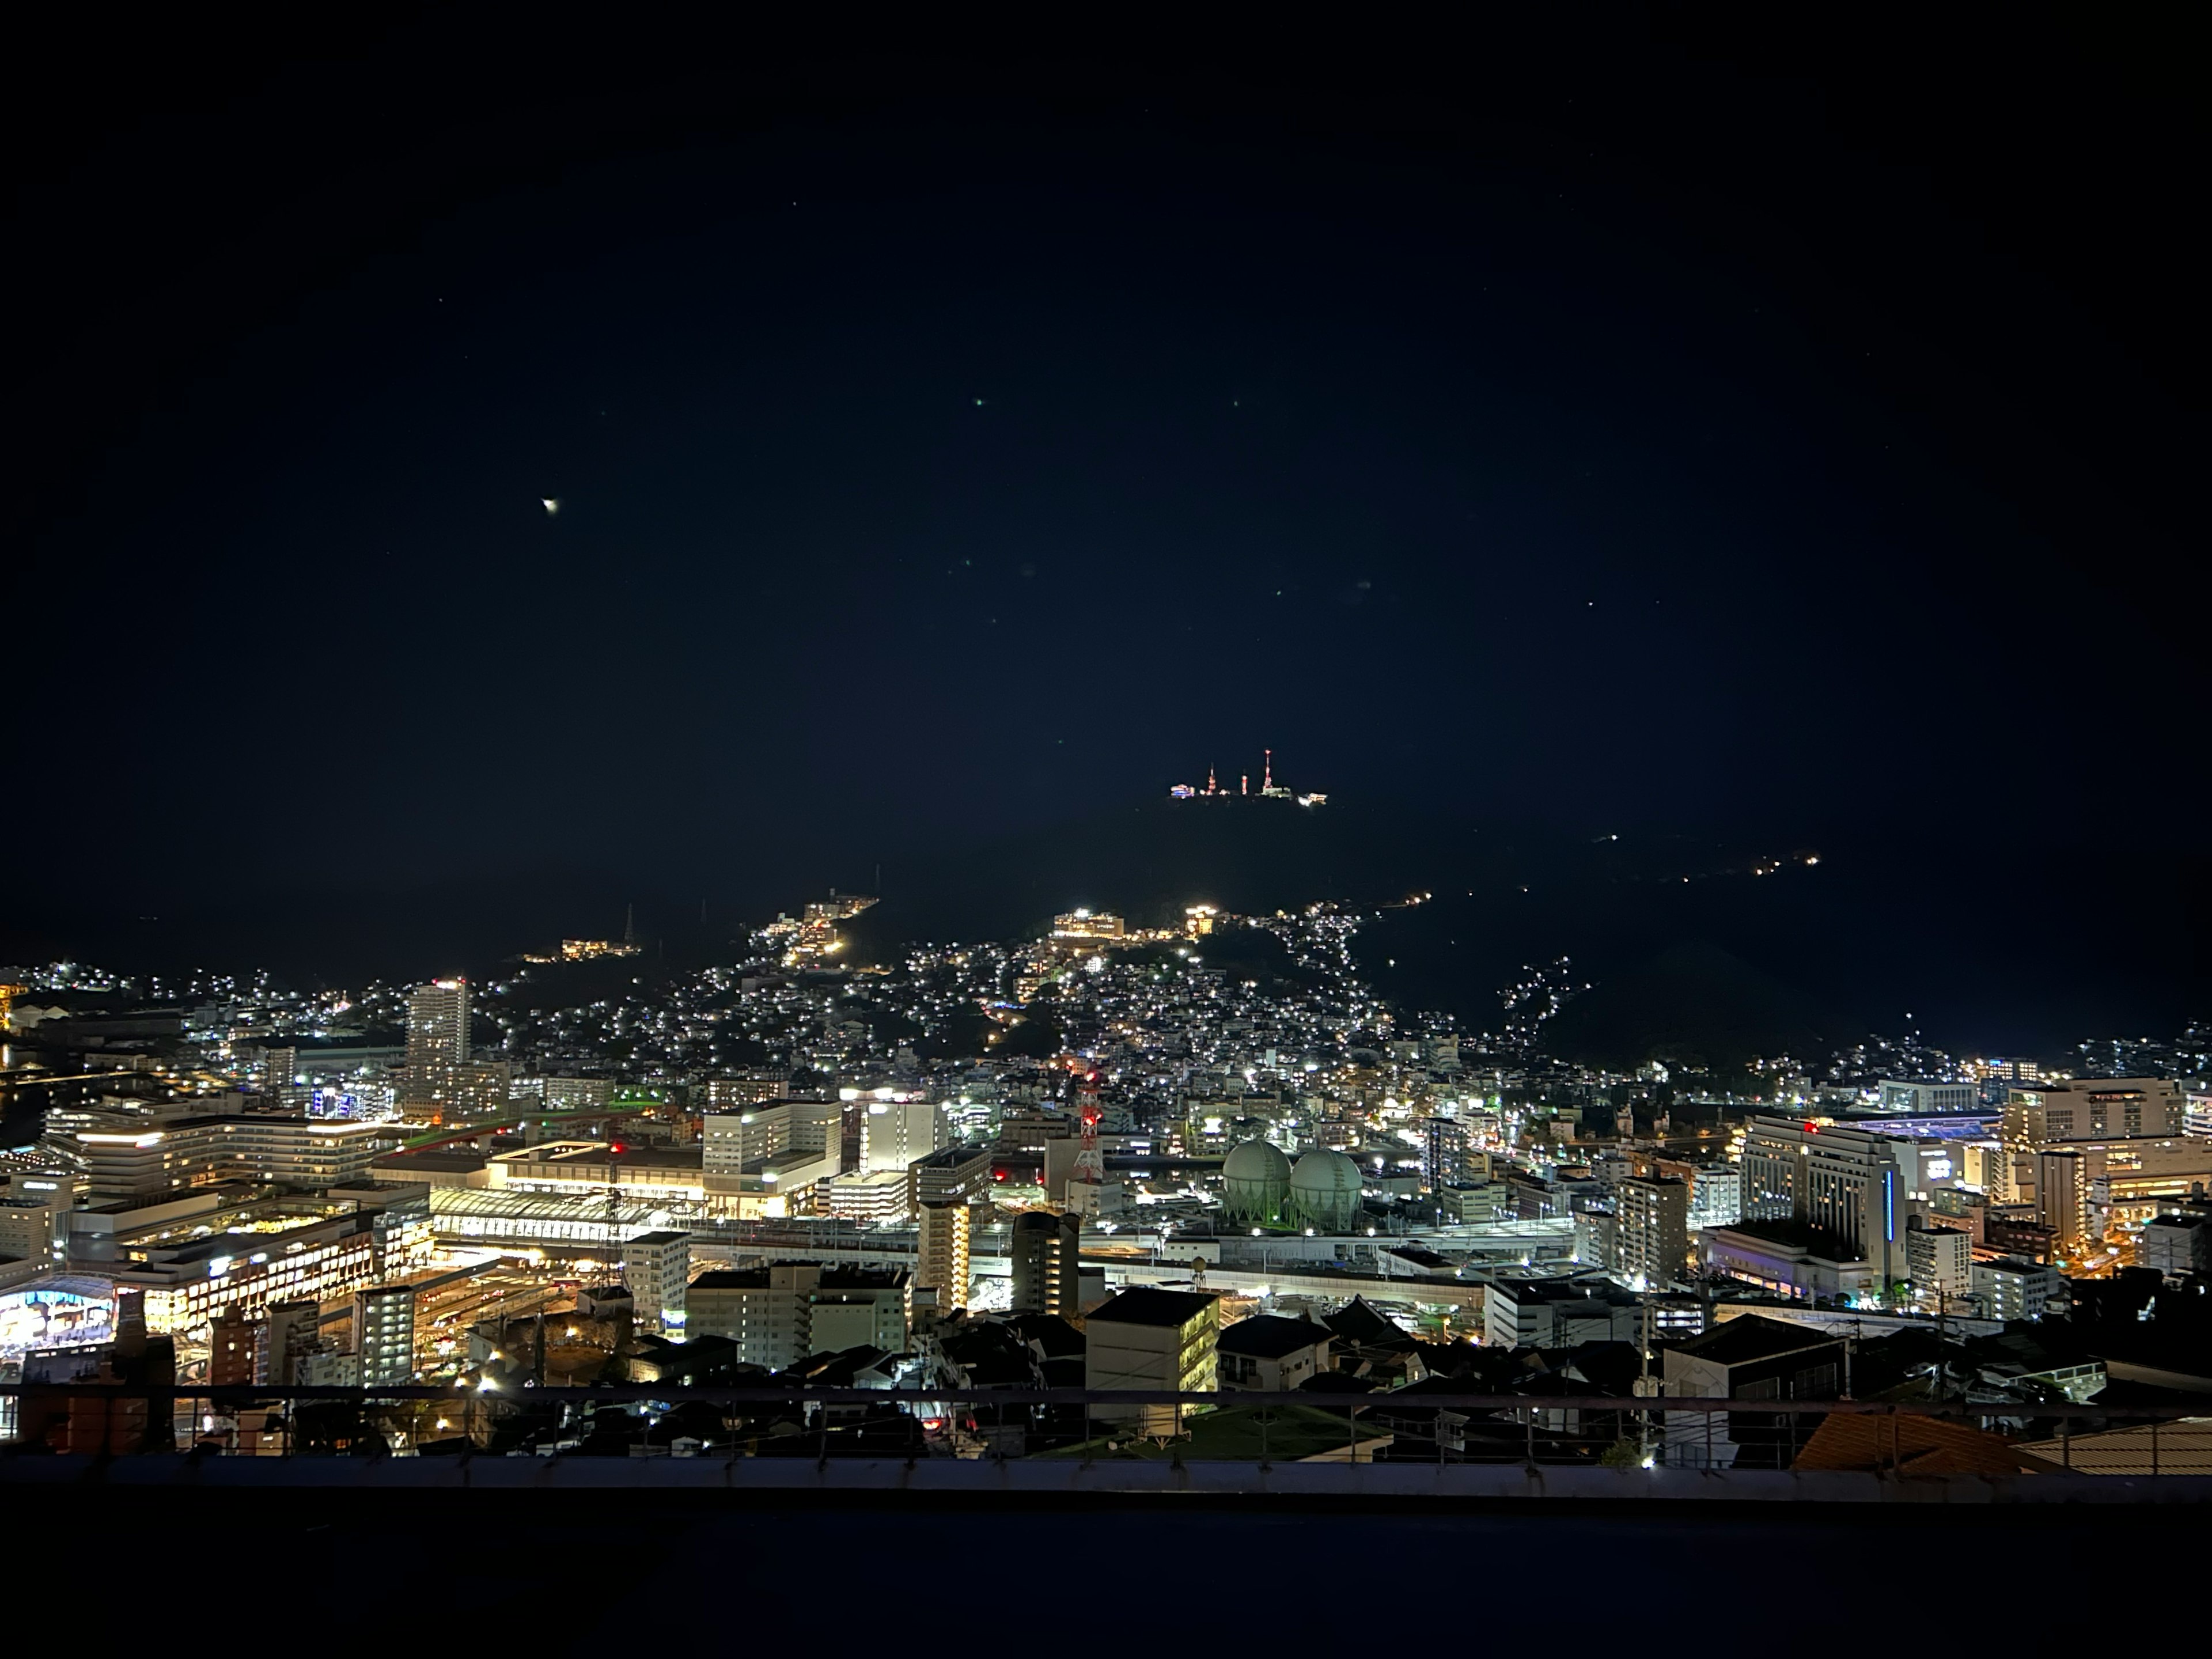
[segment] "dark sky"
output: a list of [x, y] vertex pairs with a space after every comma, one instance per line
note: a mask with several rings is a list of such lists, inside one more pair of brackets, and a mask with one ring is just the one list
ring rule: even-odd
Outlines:
[[1279, 38], [1285, 26], [1097, 38], [630, 38], [399, 13], [310, 39], [252, 36], [49, 37], [17, 67], [45, 90], [11, 114], [9, 653], [16, 902], [42, 911], [204, 904], [274, 885], [451, 883], [543, 867], [702, 892], [733, 869], [975, 840], [1257, 764], [1267, 744], [1295, 786], [1592, 830], [1716, 827], [1813, 839], [1839, 824], [2200, 848], [2205, 838], [2201, 267], [2189, 238], [2203, 138], [2179, 37], [2031, 6], [1926, 27], [1905, 13], [1834, 17], [1829, 37], [1760, 34], [1747, 14], [1617, 13], [1559, 37]]

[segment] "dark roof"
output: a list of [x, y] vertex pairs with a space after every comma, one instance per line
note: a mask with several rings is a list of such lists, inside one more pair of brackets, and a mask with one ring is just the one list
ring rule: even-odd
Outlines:
[[1416, 1340], [1365, 1302], [1364, 1298], [1357, 1295], [1343, 1308], [1324, 1317], [1323, 1323], [1337, 1336], [1350, 1343], [1371, 1346], [1412, 1347]]
[[712, 1270], [700, 1274], [690, 1281], [691, 1290], [707, 1290], [766, 1289], [769, 1284], [769, 1269], [764, 1267], [757, 1268]]
[[1373, 1393], [1377, 1386], [1373, 1381], [1341, 1371], [1322, 1370], [1300, 1382], [1297, 1392], [1348, 1395]]
[[1604, 1279], [1566, 1279], [1529, 1280], [1499, 1279], [1492, 1285], [1492, 1293], [1500, 1293], [1516, 1304], [1563, 1304], [1595, 1301], [1610, 1307], [1629, 1305], [1638, 1300], [1635, 1295]]
[[841, 1265], [824, 1267], [819, 1278], [818, 1288], [823, 1291], [886, 1290], [901, 1288], [910, 1275], [910, 1270], [901, 1267]]
[[1792, 1218], [1743, 1218], [1722, 1229], [1789, 1248], [1803, 1249], [1824, 1260], [1843, 1262], [1859, 1261], [1864, 1254], [1839, 1236]]
[[1304, 1321], [1273, 1316], [1255, 1316], [1224, 1328], [1218, 1340], [1218, 1352], [1276, 1359], [1331, 1340], [1334, 1334], [1327, 1327]]
[[1141, 1286], [1126, 1289], [1087, 1316], [1089, 1322], [1123, 1323], [1152, 1327], [1178, 1328], [1200, 1315], [1218, 1300], [1211, 1294]]
[[429, 1172], [465, 1173], [485, 1168], [489, 1161], [483, 1153], [435, 1149], [421, 1151], [393, 1153], [374, 1160], [374, 1168], [398, 1171], [420, 1170]]
[[1048, 1361], [1071, 1357], [1079, 1360], [1087, 1350], [1084, 1333], [1060, 1315], [1031, 1312], [1012, 1316], [1006, 1322], [1029, 1341], [1039, 1348]]
[[1820, 1346], [1838, 1345], [1839, 1339], [1812, 1328], [1746, 1314], [1727, 1322], [1711, 1331], [1670, 1345], [1672, 1349], [1711, 1363], [1731, 1366]]

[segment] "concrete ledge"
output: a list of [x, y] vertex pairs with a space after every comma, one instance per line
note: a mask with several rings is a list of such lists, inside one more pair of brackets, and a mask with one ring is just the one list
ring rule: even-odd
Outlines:
[[833, 1459], [820, 1467], [810, 1458], [199, 1458], [181, 1455], [121, 1457], [35, 1456], [0, 1459], [0, 1486], [127, 1491], [427, 1492], [468, 1491], [556, 1493], [605, 1491], [987, 1498], [1254, 1498], [1632, 1504], [1723, 1503], [1948, 1505], [2212, 1504], [2212, 1477], [2051, 1475], [1899, 1477], [1858, 1473], [1614, 1468], [1485, 1464], [1192, 1462], [1030, 1461]]

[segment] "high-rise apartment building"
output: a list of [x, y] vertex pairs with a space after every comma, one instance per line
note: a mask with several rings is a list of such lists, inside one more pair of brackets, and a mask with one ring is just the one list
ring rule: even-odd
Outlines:
[[1011, 1232], [1012, 1311], [1058, 1314], [1073, 1319], [1080, 1313], [1080, 1218], [1073, 1214], [1032, 1209], [1017, 1215]]
[[655, 1231], [629, 1239], [623, 1246], [623, 1283], [631, 1293], [635, 1318], [641, 1331], [656, 1334], [684, 1329], [687, 1321], [687, 1285], [690, 1278], [690, 1235], [683, 1231]]
[[688, 1291], [687, 1336], [721, 1336], [736, 1344], [738, 1362], [781, 1370], [811, 1354], [866, 1346], [896, 1353], [907, 1346], [908, 1275], [905, 1269], [831, 1267], [815, 1262], [782, 1262], [754, 1268], [708, 1271], [693, 1281]]
[[465, 979], [438, 980], [417, 988], [409, 1000], [407, 1063], [410, 1068], [437, 1064], [464, 1066], [471, 1058], [469, 989]]
[[915, 1278], [915, 1309], [917, 1320], [927, 1317], [942, 1318], [968, 1304], [970, 1267], [971, 1211], [967, 1202], [929, 1202], [919, 1206], [918, 1264]]
[[358, 1289], [354, 1297], [353, 1346], [362, 1385], [406, 1384], [414, 1382], [416, 1291], [410, 1285], [385, 1285]]
[[292, 1386], [297, 1379], [300, 1362], [314, 1350], [319, 1340], [319, 1303], [312, 1298], [269, 1304], [255, 1328], [253, 1382], [262, 1385]]
[[1966, 1231], [1930, 1226], [1914, 1217], [1906, 1231], [1907, 1275], [1920, 1298], [1940, 1304], [1944, 1300], [1963, 1297], [1972, 1291], [1972, 1237]]
[[1615, 1224], [1613, 1249], [1617, 1273], [1626, 1283], [1663, 1290], [1685, 1277], [1689, 1253], [1689, 1186], [1680, 1178], [1632, 1176], [1620, 1182], [1615, 1189]]
[[210, 1322], [208, 1380], [211, 1386], [247, 1386], [256, 1382], [257, 1322], [241, 1311], [228, 1311], [213, 1316]]

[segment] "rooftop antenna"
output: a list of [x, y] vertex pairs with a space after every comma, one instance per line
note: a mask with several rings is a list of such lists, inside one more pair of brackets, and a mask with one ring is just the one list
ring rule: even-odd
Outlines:
[[1240, 775], [1240, 793], [1249, 797], [1249, 775]]
[[1214, 768], [1209, 764], [1207, 794], [1218, 793]]
[[1272, 788], [1272, 748], [1264, 750], [1265, 765], [1263, 771], [1263, 794]]

